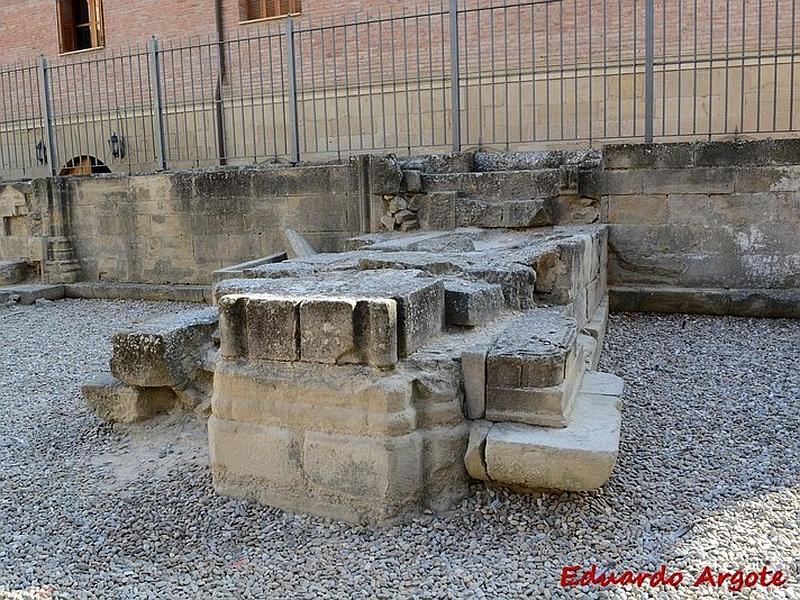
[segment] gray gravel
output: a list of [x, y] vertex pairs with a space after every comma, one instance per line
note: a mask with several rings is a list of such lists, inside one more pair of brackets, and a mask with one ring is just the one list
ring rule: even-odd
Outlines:
[[[404, 526], [379, 531], [290, 514], [216, 496], [211, 487], [202, 425], [192, 418], [166, 417], [147, 427], [111, 428], [100, 424], [86, 409], [79, 395], [80, 384], [106, 368], [109, 334], [133, 321], [187, 308], [177, 304], [70, 300], [43, 306], [0, 310], [0, 597], [205, 598], [416, 597], [543, 598], [581, 594], [579, 589], [560, 590], [557, 585], [561, 565], [596, 563], [604, 568], [654, 569], [661, 564], [687, 571], [687, 580], [707, 563], [716, 568], [783, 568], [793, 584], [800, 576], [800, 483], [800, 322], [701, 317], [614, 315], [601, 368], [621, 375], [628, 382], [621, 458], [612, 481], [600, 493], [522, 495], [475, 486], [473, 496], [447, 515], [426, 515]], [[652, 591], [654, 597], [724, 597], [728, 592], [683, 586]], [[587, 588], [587, 597], [643, 597], [645, 590]], [[771, 592], [770, 597], [800, 597], [800, 587], [790, 585]], [[765, 597], [763, 589], [739, 596]]]

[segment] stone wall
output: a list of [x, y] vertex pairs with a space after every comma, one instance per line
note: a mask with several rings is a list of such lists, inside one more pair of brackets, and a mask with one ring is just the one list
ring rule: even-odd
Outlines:
[[[580, 193], [600, 198], [604, 220], [611, 224], [609, 235], [609, 284], [616, 289], [616, 308], [650, 308], [659, 302], [666, 309], [748, 313], [755, 305], [779, 301], [791, 307], [800, 287], [800, 140], [770, 140], [744, 143], [722, 142], [607, 146], [603, 152], [602, 169], [582, 174]], [[695, 292], [695, 306], [685, 303], [688, 294], [674, 294], [675, 289]]]
[[213, 271], [225, 266], [286, 250], [283, 229], [293, 229], [301, 233], [319, 251], [336, 251], [339, 241], [362, 231], [362, 208], [358, 170], [351, 164], [286, 168], [239, 169], [147, 175], [82, 177], [69, 179], [71, 229], [77, 254], [83, 266], [85, 279], [93, 281], [164, 283], [208, 283]]

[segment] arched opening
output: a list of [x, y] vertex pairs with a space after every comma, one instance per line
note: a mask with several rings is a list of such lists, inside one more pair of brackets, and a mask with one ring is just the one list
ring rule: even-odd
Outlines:
[[78, 175], [84, 175], [102, 173], [111, 173], [111, 170], [101, 161], [95, 157], [87, 155], [75, 157], [69, 160], [60, 171], [59, 175], [63, 176]]

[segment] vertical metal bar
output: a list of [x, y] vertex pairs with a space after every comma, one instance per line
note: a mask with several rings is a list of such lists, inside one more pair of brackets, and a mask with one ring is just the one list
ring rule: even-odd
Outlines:
[[645, 143], [653, 143], [653, 138], [654, 93], [654, 76], [653, 72], [654, 50], [654, 0], [645, 0], [646, 7], [645, 10], [645, 83], [644, 132]]
[[458, 153], [461, 149], [461, 127], [460, 118], [461, 114], [460, 101], [460, 80], [459, 57], [458, 22], [458, 0], [450, 0], [449, 12], [450, 24], [451, 100], [451, 135], [453, 151]]
[[779, 12], [780, 0], [776, 0], [775, 4], [774, 37], [775, 35], [773, 66], [773, 100], [772, 123], [772, 131], [774, 132], [777, 128], [777, 108], [778, 100], [777, 96], [778, 90], [777, 86], [778, 70], [779, 39]]
[[713, 128], [713, 119], [714, 105], [713, 96], [714, 48], [714, 0], [709, 0], [709, 87], [708, 114], [708, 139], [711, 139]]
[[758, 15], [758, 53], [757, 66], [758, 70], [757, 74], [756, 117], [756, 132], [761, 132], [761, 93], [762, 71], [762, 53], [763, 49], [762, 44], [763, 18], [763, 0], [759, 0]]
[[158, 42], [156, 38], [152, 37], [149, 43], [149, 47], [151, 67], [151, 78], [154, 137], [155, 141], [156, 165], [157, 170], [167, 170], [165, 141], [164, 134], [163, 109], [163, 98], [161, 84], [160, 63]]
[[58, 161], [56, 154], [55, 141], [55, 134], [53, 124], [50, 96], [50, 87], [47, 61], [44, 56], [39, 56], [38, 62], [40, 91], [41, 111], [41, 117], [46, 139], [47, 157], [51, 175], [57, 175]]
[[792, 16], [791, 21], [792, 25], [791, 42], [790, 80], [789, 116], [789, 129], [791, 132], [794, 128], [794, 98], [795, 76], [796, 37], [797, 24], [796, 15], [796, 0], [792, 0], [792, 7], [791, 12]]
[[286, 19], [285, 35], [286, 47], [286, 63], [288, 83], [289, 127], [290, 161], [293, 163], [299, 163], [300, 158], [299, 153], [299, 128], [297, 114], [297, 90], [295, 57], [294, 46], [294, 21], [291, 16]]

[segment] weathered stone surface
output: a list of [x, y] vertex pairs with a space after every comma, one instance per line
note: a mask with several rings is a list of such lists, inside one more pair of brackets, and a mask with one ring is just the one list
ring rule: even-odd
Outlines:
[[476, 421], [470, 424], [469, 436], [467, 450], [464, 457], [465, 466], [468, 473], [472, 478], [480, 480], [489, 481], [485, 456], [487, 435], [494, 424], [487, 421]]
[[567, 422], [572, 396], [582, 373], [582, 361], [577, 358], [577, 325], [575, 320], [564, 315], [562, 308], [530, 310], [512, 323], [495, 341], [487, 356], [486, 418], [493, 421], [508, 421], [555, 426], [564, 426]]
[[62, 299], [65, 294], [65, 289], [63, 285], [31, 284], [17, 284], [13, 285], [5, 286], [0, 290], [0, 298], [5, 297], [5, 298], [16, 297], [16, 302], [21, 305], [31, 305], [40, 299], [44, 299], [53, 301]]
[[0, 260], [0, 285], [9, 285], [16, 284], [24, 280], [27, 276], [28, 266], [26, 261], [4, 260]]
[[110, 375], [82, 386], [82, 393], [87, 403], [99, 418], [104, 421], [114, 423], [134, 423], [148, 419], [158, 414], [171, 410], [177, 404], [177, 398], [175, 394], [170, 388], [162, 387], [147, 388], [127, 386]]
[[456, 192], [431, 192], [426, 194], [417, 196], [412, 203], [418, 210], [417, 216], [418, 216], [420, 228], [428, 230], [452, 230], [457, 226], [456, 221], [456, 206], [458, 201]]
[[695, 143], [679, 143], [677, 144], [630, 144], [608, 145], [604, 146], [602, 156], [603, 165], [605, 169], [634, 169], [657, 168], [691, 168], [694, 164]]
[[735, 173], [731, 168], [694, 168], [692, 169], [662, 169], [641, 171], [644, 177], [644, 193], [651, 194], [695, 193], [706, 194], [719, 194], [732, 193], [734, 189]]
[[[302, 441], [292, 429], [274, 426], [226, 420], [212, 414], [208, 422], [210, 462], [215, 488], [221, 493], [241, 498], [255, 499], [272, 504], [281, 499], [301, 496], [305, 493], [302, 465]], [[289, 508], [288, 502], [282, 506]]]
[[479, 283], [460, 280], [445, 280], [445, 292], [446, 322], [448, 325], [467, 326], [473, 327], [483, 325], [494, 319], [505, 306], [505, 302], [501, 286], [494, 284]]
[[422, 179], [422, 173], [418, 170], [404, 170], [403, 173], [402, 187], [406, 192], [413, 193], [421, 193], [423, 188]]
[[355, 300], [340, 298], [310, 299], [301, 301], [299, 309], [300, 347], [300, 360], [333, 364], [355, 361], [357, 352], [354, 313], [357, 304]]
[[423, 439], [423, 482], [422, 491], [424, 499], [424, 505], [436, 512], [446, 510], [467, 496], [469, 491], [468, 476], [465, 466], [464, 457], [466, 453], [469, 427], [467, 423], [452, 427], [440, 427], [428, 429], [421, 432]]
[[461, 354], [461, 364], [463, 373], [465, 396], [465, 413], [467, 418], [472, 420], [483, 419], [485, 415], [486, 403], [486, 364], [488, 349], [488, 345], [484, 347], [476, 347], [465, 349]]
[[447, 191], [456, 191], [463, 195], [481, 198], [487, 201], [498, 201], [529, 200], [537, 198], [554, 198], [560, 193], [560, 174], [558, 169], [542, 169], [525, 171], [502, 171], [449, 174], [428, 174], [423, 176], [423, 182], [426, 192]]
[[384, 195], [397, 194], [401, 189], [401, 185], [403, 177], [403, 173], [395, 157], [391, 156], [386, 156], [370, 155], [368, 158], [368, 174], [370, 190], [371, 194]]
[[[300, 359], [299, 334], [299, 314], [300, 298], [265, 295], [247, 298], [245, 308], [248, 355], [251, 359], [264, 360], [294, 361]], [[228, 329], [221, 331], [224, 340]], [[221, 342], [227, 347], [228, 341]]]
[[421, 504], [422, 486], [423, 450], [421, 436], [411, 435], [390, 439], [356, 438], [309, 431], [305, 436], [303, 451], [303, 460], [310, 491], [326, 508], [324, 517], [344, 513], [352, 521], [370, 522], [387, 521], [417, 508]]
[[[618, 456], [621, 416], [618, 396], [590, 392], [591, 386], [582, 391], [578, 395], [569, 425], [562, 429], [505, 423], [495, 424], [487, 433], [485, 453], [488, 476], [493, 480], [528, 489], [552, 489], [582, 491], [597, 489], [609, 479]], [[618, 388], [604, 383], [602, 389], [613, 392]]]
[[511, 264], [507, 266], [501, 265], [494, 267], [473, 265], [466, 267], [465, 272], [473, 278], [492, 284], [500, 285], [507, 305], [514, 310], [526, 309], [534, 305], [536, 274], [533, 268], [520, 264]]
[[111, 373], [126, 385], [149, 387], [165, 387], [180, 388], [193, 379], [199, 367], [199, 362], [210, 346], [212, 333], [217, 329], [218, 313], [217, 308], [205, 308], [162, 318], [138, 326], [134, 329], [117, 333], [113, 337], [112, 344]]
[[212, 278], [213, 284], [226, 279], [239, 279], [244, 278], [246, 272], [253, 272], [250, 270], [264, 265], [280, 263], [288, 260], [288, 254], [285, 252], [281, 252], [250, 261], [244, 262], [217, 270], [212, 273]]
[[306, 257], [315, 255], [317, 252], [309, 242], [299, 233], [291, 229], [284, 229], [282, 232], [287, 245], [287, 255], [291, 258]]
[[456, 205], [456, 223], [458, 227], [515, 228], [541, 227], [554, 224], [556, 215], [556, 204], [548, 199], [536, 199], [505, 201], [487, 201], [478, 198], [464, 197], [458, 199]]

